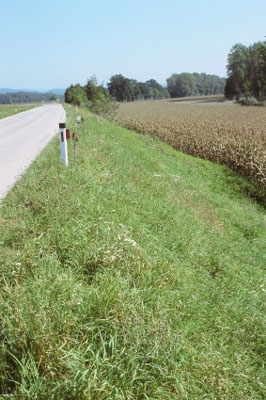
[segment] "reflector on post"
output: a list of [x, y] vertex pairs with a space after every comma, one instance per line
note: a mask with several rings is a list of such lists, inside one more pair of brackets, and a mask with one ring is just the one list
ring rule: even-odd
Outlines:
[[66, 166], [68, 165], [68, 152], [67, 148], [66, 129], [66, 124], [64, 123], [59, 123], [60, 142], [60, 151], [61, 159], [62, 163]]

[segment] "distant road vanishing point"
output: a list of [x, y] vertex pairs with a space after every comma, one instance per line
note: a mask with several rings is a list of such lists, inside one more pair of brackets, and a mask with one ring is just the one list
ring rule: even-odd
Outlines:
[[59, 122], [65, 122], [66, 118], [66, 114], [64, 109], [61, 104], [42, 105], [41, 106], [5, 119], [0, 120], [0, 201], [6, 194], [31, 163], [59, 130]]

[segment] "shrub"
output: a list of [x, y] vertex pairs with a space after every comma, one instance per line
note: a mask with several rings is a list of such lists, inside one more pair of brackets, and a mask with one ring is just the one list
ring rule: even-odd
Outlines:
[[119, 103], [111, 98], [111, 96], [107, 95], [103, 95], [99, 97], [90, 101], [88, 105], [89, 110], [94, 114], [96, 114], [105, 118], [109, 120], [113, 120], [115, 118], [119, 104]]
[[242, 96], [237, 99], [237, 103], [238, 103], [242, 105], [251, 106], [263, 106], [264, 104], [264, 103], [259, 101], [253, 96]]

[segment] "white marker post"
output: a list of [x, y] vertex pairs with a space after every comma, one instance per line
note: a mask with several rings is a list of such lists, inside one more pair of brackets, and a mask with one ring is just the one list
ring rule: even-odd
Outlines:
[[68, 151], [67, 147], [66, 130], [66, 124], [64, 123], [59, 123], [60, 144], [60, 149], [61, 159], [62, 163], [66, 166], [68, 165]]

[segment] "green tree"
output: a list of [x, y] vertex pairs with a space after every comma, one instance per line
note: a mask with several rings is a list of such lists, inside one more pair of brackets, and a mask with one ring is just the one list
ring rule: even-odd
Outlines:
[[[248, 75], [249, 67], [249, 52], [247, 47], [241, 44], [235, 44], [231, 50], [228, 56], [228, 62], [227, 66], [228, 76], [230, 77], [231, 85], [230, 87], [234, 89], [234, 95], [238, 96], [242, 94], [250, 94], [250, 89], [251, 83]], [[228, 88], [226, 86], [226, 94]], [[232, 95], [232, 93], [229, 94]]]
[[143, 99], [147, 100], [151, 98], [156, 99], [165, 98], [169, 98], [169, 93], [167, 89], [162, 86], [155, 80], [151, 79], [145, 82], [139, 82], [134, 79], [129, 79], [120, 74], [114, 75], [110, 78], [110, 82], [108, 84], [108, 88], [110, 95], [118, 101], [134, 101]]
[[225, 91], [226, 97], [252, 96], [259, 97], [266, 94], [266, 41], [262, 42], [257, 42], [247, 47], [241, 44], [234, 45], [228, 56], [228, 63], [227, 67], [228, 75]]
[[50, 101], [57, 101], [57, 99], [56, 95], [52, 94], [50, 97]]
[[151, 92], [149, 86], [145, 83], [141, 82], [139, 83], [138, 84], [139, 90], [141, 94], [143, 99], [146, 100], [150, 99], [151, 97]]
[[127, 101], [132, 101], [134, 98], [134, 93], [132, 85], [132, 82], [127, 78], [120, 74], [116, 74], [118, 75], [113, 75], [110, 79], [110, 81], [107, 86], [110, 94], [113, 98], [120, 102]]
[[100, 115], [105, 118], [112, 119], [115, 117], [118, 106], [118, 103], [111, 97], [106, 88], [102, 85], [98, 85], [97, 80], [95, 76], [92, 76], [87, 82], [85, 89], [87, 96], [89, 109], [95, 114]]
[[255, 97], [259, 97], [265, 93], [266, 93], [266, 43], [258, 42], [251, 46], [249, 50], [250, 54], [250, 62], [249, 77], [251, 84], [251, 92]]
[[170, 98], [168, 97], [170, 96], [167, 88], [165, 88], [161, 85], [155, 80], [153, 79], [149, 79], [151, 80], [146, 81], [146, 85], [151, 89], [151, 97], [154, 99]]
[[142, 97], [142, 93], [141, 93], [138, 81], [134, 79], [130, 79], [131, 95], [130, 101], [135, 101], [141, 99]]
[[82, 104], [87, 106], [91, 112], [109, 119], [113, 119], [115, 117], [118, 105], [118, 103], [112, 99], [107, 90], [103, 85], [98, 85], [95, 75], [89, 79], [84, 87], [79, 84], [73, 85], [66, 89], [65, 96], [65, 101], [68, 103], [80, 105]]
[[173, 97], [180, 97], [191, 96], [197, 94], [196, 80], [194, 75], [193, 74], [187, 73], [183, 73], [179, 74], [172, 74], [172, 76], [171, 77], [167, 79], [167, 84], [168, 90], [172, 98]]
[[72, 85], [68, 88], [66, 89], [65, 94], [65, 102], [67, 103], [79, 105], [87, 103], [87, 97], [85, 88], [79, 84], [75, 84], [77, 85]]
[[85, 87], [85, 93], [86, 91], [87, 98], [89, 101], [93, 101], [97, 99], [102, 99], [103, 97], [108, 95], [108, 93], [106, 89], [105, 89], [103, 85], [98, 85], [97, 78], [94, 76], [93, 75], [90, 79], [89, 78]]
[[225, 78], [222, 78], [216, 75], [211, 75], [204, 73], [182, 73], [180, 74], [172, 74], [172, 76], [167, 79], [167, 87], [171, 97], [180, 97], [198, 95], [208, 95], [221, 94], [224, 92], [225, 82]]
[[162, 86], [155, 80], [153, 79], [149, 79], [151, 80], [147, 80], [146, 83], [147, 85], [153, 89], [156, 89], [161, 90]]

